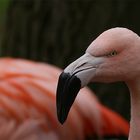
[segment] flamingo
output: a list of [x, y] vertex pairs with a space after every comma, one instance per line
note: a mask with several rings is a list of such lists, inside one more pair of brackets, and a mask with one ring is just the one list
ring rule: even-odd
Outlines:
[[55, 97], [56, 99], [55, 91], [57, 84], [57, 80], [62, 70], [52, 65], [22, 59], [6, 58], [0, 58], [0, 140], [67, 140], [82, 140], [90, 136], [95, 137], [99, 135], [108, 137], [115, 136], [123, 136], [127, 137], [129, 129], [129, 126], [127, 121], [123, 119], [120, 115], [112, 111], [108, 108], [104, 106], [99, 102], [97, 98], [90, 89], [86, 88], [82, 89], [79, 94], [74, 105], [73, 109], [71, 109], [71, 113], [68, 118], [67, 122], [62, 127], [57, 120], [56, 114]]
[[112, 28], [104, 32], [95, 39], [89, 46], [86, 50], [85, 54], [84, 54], [78, 59], [65, 68], [61, 75], [60, 74], [57, 90], [57, 113], [59, 121], [63, 124], [66, 119], [69, 111], [79, 90], [84, 87], [91, 82], [102, 82], [107, 83], [119, 81], [124, 81], [128, 87], [130, 91], [131, 101], [131, 116], [130, 125], [129, 140], [140, 140], [140, 52], [140, 38], [137, 34], [130, 30], [126, 28], [120, 27], [115, 27], [117, 28]]

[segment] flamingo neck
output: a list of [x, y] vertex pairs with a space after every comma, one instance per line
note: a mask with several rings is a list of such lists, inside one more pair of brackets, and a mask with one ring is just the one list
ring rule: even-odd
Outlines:
[[136, 81], [132, 81], [134, 82], [130, 82], [128, 85], [129, 89], [131, 94], [130, 93], [131, 99], [131, 114], [130, 127], [129, 140], [136, 140], [140, 139], [140, 82]]

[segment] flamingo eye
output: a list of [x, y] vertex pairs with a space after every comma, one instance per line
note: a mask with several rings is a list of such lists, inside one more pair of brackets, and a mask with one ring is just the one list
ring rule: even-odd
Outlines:
[[117, 55], [118, 54], [117, 51], [114, 50], [105, 56], [110, 57]]

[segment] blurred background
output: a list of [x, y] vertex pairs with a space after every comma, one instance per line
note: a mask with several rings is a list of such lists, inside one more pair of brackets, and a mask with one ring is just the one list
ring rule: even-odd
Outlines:
[[[9, 57], [24, 58], [37, 61], [46, 62], [57, 66], [63, 68], [80, 56], [82, 55], [90, 43], [101, 33], [106, 30], [110, 28], [119, 26], [128, 28], [132, 30], [138, 34], [140, 34], [140, 0], [108, 0], [104, 1], [100, 0], [0, 0], [0, 57]], [[129, 114], [130, 107], [128, 89], [124, 83], [118, 82], [120, 83], [106, 84], [96, 83], [89, 86], [94, 90], [96, 94], [100, 99], [103, 104], [108, 106], [122, 115], [129, 121]]]

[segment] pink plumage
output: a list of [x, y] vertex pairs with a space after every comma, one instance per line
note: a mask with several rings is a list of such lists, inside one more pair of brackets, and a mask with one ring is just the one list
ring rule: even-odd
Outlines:
[[54, 66], [48, 64], [38, 63], [30, 61], [19, 59], [5, 58], [1, 58], [0, 61], [0, 139], [3, 140], [61, 140], [76, 140], [80, 140], [85, 139], [86, 136], [96, 136], [94, 135], [103, 136], [107, 136], [111, 135], [116, 136], [122, 135], [126, 136], [128, 135], [129, 127], [128, 123], [116, 113], [107, 108], [100, 104], [97, 98], [92, 91], [87, 88], [82, 89], [75, 102], [67, 121], [63, 126], [58, 123], [56, 116], [55, 95], [57, 83], [58, 76], [60, 75], [61, 70]]

